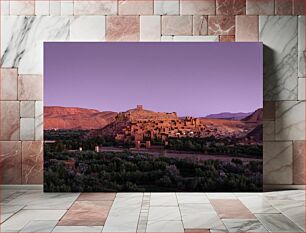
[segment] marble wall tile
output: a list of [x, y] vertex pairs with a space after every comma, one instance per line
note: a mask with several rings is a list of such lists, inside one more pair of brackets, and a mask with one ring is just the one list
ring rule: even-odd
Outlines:
[[153, 9], [154, 3], [153, 5], [153, 0], [118, 0], [118, 9], [119, 15], [152, 15], [153, 13]]
[[105, 16], [78, 16], [71, 18], [70, 25], [70, 41], [105, 41]]
[[35, 13], [35, 1], [33, 0], [10, 0], [10, 15], [34, 15]]
[[0, 168], [1, 178], [0, 183], [3, 184], [21, 184], [21, 142], [19, 141], [0, 141]]
[[274, 6], [275, 8], [274, 0], [246, 0], [246, 14], [249, 15], [274, 15]]
[[280, 101], [276, 103], [276, 117], [275, 124], [276, 140], [305, 140], [305, 102], [293, 101]]
[[25, 118], [34, 118], [35, 108], [35, 101], [20, 101], [20, 117]]
[[2, 141], [19, 140], [20, 126], [20, 119], [19, 102], [17, 101], [1, 101], [0, 104], [0, 130], [0, 140]]
[[275, 15], [292, 15], [292, 0], [275, 0]]
[[197, 35], [195, 36], [202, 35], [207, 35], [208, 33], [208, 17], [206, 16], [195, 15], [194, 17], [193, 15], [193, 35]]
[[117, 0], [105, 0], [101, 1], [74, 1], [74, 15], [113, 15], [117, 14]]
[[305, 48], [305, 16], [299, 16], [298, 19], [298, 77], [306, 78], [305, 77], [305, 60], [306, 55]]
[[303, 0], [293, 0], [293, 15], [305, 15], [305, 1]]
[[73, 9], [74, 7], [74, 1], [72, 0], [62, 0], [61, 3], [61, 14], [62, 16], [73, 15], [74, 11]]
[[25, 184], [41, 184], [43, 180], [43, 142], [41, 141], [23, 141], [22, 144], [22, 183]]
[[47, 0], [36, 0], [35, 3], [35, 15], [39, 16], [40, 15], [50, 15], [50, 2]]
[[264, 156], [263, 157], [263, 174], [264, 184], [293, 184], [293, 175], [292, 170], [293, 166], [292, 147], [292, 142], [290, 141], [287, 142], [284, 141], [280, 142], [264, 142], [263, 151]]
[[38, 16], [34, 17], [12, 16], [4, 16], [3, 20], [1, 20], [1, 47], [2, 67], [18, 67], [18, 74], [42, 74], [43, 68], [43, 41], [64, 41], [69, 39], [69, 27], [70, 17], [58, 17], [60, 16], [52, 17]]
[[159, 16], [140, 16], [140, 41], [160, 41], [161, 35], [161, 17]]
[[179, 7], [180, 5], [179, 0], [154, 0], [154, 14], [157, 15], [179, 15]]
[[1, 16], [9, 15], [10, 13], [10, 1], [8, 0], [3, 0], [5, 1], [0, 1], [1, 7]]
[[305, 141], [294, 141], [293, 144], [293, 184], [300, 185], [305, 184], [305, 145]]
[[138, 41], [139, 39], [140, 27], [139, 16], [107, 16], [106, 21], [106, 40], [109, 41]]
[[258, 41], [259, 37], [259, 20], [258, 16], [236, 16], [236, 32], [235, 34], [237, 43], [238, 42], [254, 42]]
[[245, 15], [246, 13], [246, 0], [216, 0], [216, 14], [219, 15]]
[[192, 16], [162, 16], [162, 35], [192, 35]]
[[235, 35], [235, 16], [209, 16], [208, 19], [208, 34], [211, 35]]
[[0, 72], [1, 72], [0, 75], [0, 100], [17, 100], [17, 69], [1, 69]]
[[43, 79], [41, 75], [19, 75], [18, 78], [18, 99], [21, 100], [42, 100], [43, 94]]
[[53, 16], [60, 16], [61, 14], [61, 1], [56, 1], [50, 0], [50, 15]]
[[180, 0], [180, 14], [183, 15], [214, 15], [216, 10], [216, 5], [215, 0], [200, 0], [202, 1], [194, 0]]
[[298, 100], [306, 100], [305, 97], [305, 91], [306, 87], [305, 84], [305, 78], [298, 78]]
[[263, 119], [266, 120], [275, 120], [275, 101], [264, 101], [263, 108]]
[[219, 37], [219, 41], [222, 42], [235, 42], [235, 36], [233, 35], [220, 35]]
[[298, 44], [297, 37], [297, 16], [259, 16], [259, 22], [260, 32], [259, 39], [265, 44], [264, 51], [264, 100], [297, 100], [297, 49]]
[[21, 118], [20, 121], [20, 140], [29, 141], [34, 140], [35, 136], [34, 125], [34, 118]]
[[162, 36], [161, 41], [165, 42], [169, 41], [167, 42], [217, 42], [219, 41], [219, 37], [217, 36]]
[[43, 101], [36, 101], [35, 104], [35, 126], [34, 124], [35, 130], [35, 140], [43, 140]]
[[274, 141], [275, 139], [275, 122], [273, 121], [263, 121], [263, 141]]

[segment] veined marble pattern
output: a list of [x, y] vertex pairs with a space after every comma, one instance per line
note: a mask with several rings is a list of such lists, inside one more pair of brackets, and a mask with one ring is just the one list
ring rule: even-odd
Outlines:
[[166, 41], [171, 42], [189, 42], [187, 41], [194, 42], [217, 42], [219, 41], [219, 37], [217, 36], [162, 36], [161, 39], [161, 41], [166, 42]]
[[[305, 49], [305, 16], [298, 16], [298, 76], [302, 78], [305, 78], [305, 58], [306, 54]], [[305, 85], [304, 88], [305, 90]]]
[[105, 41], [105, 16], [76, 16], [71, 19], [70, 24], [70, 41]]
[[297, 52], [298, 48], [297, 31], [297, 16], [259, 16], [259, 25], [260, 29], [259, 38], [265, 44], [264, 51], [264, 100], [297, 100]]
[[1, 18], [1, 66], [9, 68], [18, 67], [18, 74], [42, 74], [43, 67], [43, 41], [65, 41], [69, 39], [69, 27], [70, 17], [32, 16], [27, 17], [21, 16], [5, 16]]
[[35, 104], [35, 136], [35, 140], [43, 140], [43, 101], [36, 101]]
[[293, 178], [292, 171], [293, 165], [292, 146], [292, 142], [287, 142], [281, 141], [283, 142], [264, 142], [263, 151], [264, 155], [263, 160], [264, 169], [263, 170], [263, 178], [265, 184], [293, 184]]
[[178, 15], [179, 13], [179, 0], [154, 0], [154, 14], [157, 15]]
[[275, 126], [276, 140], [305, 140], [305, 103], [300, 101], [280, 101], [276, 103], [276, 117]]
[[[113, 232], [183, 232], [187, 233], [198, 232], [261, 232], [299, 232], [303, 230], [305, 195], [305, 191], [289, 191], [265, 193], [117, 193], [73, 193], [44, 193], [40, 190], [9, 190], [1, 190], [4, 199], [0, 203], [4, 213], [1, 217], [3, 222], [1, 227], [2, 231], [21, 232]], [[229, 201], [233, 203], [241, 200], [246, 210], [258, 212], [255, 219], [239, 219], [240, 213], [233, 215], [231, 219], [225, 219], [218, 215], [214, 207], [210, 202], [222, 197], [231, 199], [218, 200], [225, 203]], [[110, 209], [110, 203], [114, 200], [109, 214], [103, 210]], [[64, 221], [69, 221], [69, 226], [61, 226]], [[162, 197], [162, 201], [156, 203], [158, 197]], [[151, 202], [151, 195], [155, 196], [155, 200]], [[97, 221], [97, 225], [89, 226], [95, 222], [91, 220]], [[173, 206], [169, 205], [167, 201], [171, 202]], [[106, 224], [102, 221], [107, 218]]]

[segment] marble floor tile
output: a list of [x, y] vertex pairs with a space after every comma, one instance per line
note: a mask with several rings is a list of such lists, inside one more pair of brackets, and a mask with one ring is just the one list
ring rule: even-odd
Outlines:
[[184, 232], [182, 221], [148, 221], [147, 227], [146, 230], [147, 233], [160, 232], [172, 232], [179, 233]]
[[152, 193], [151, 196], [150, 202], [150, 206], [178, 206], [178, 202], [175, 193], [159, 194], [161, 193]]
[[305, 191], [303, 190], [292, 190], [290, 191], [272, 192], [268, 192], [263, 194], [264, 197], [269, 200], [292, 200], [301, 201], [305, 201]]
[[140, 205], [141, 207], [143, 197], [141, 196], [134, 196], [136, 197], [124, 198], [116, 198], [113, 203], [113, 208], [124, 208], [135, 207], [140, 208]]
[[219, 226], [223, 225], [214, 209], [211, 204], [181, 204], [180, 207], [180, 211], [182, 216], [183, 224], [185, 229], [211, 229], [215, 227], [215, 229], [219, 229], [218, 224]]
[[1, 204], [5, 204], [9, 203], [13, 200], [26, 193], [22, 191], [12, 191], [14, 192], [10, 195], [1, 200]]
[[31, 221], [36, 220], [58, 220], [65, 214], [66, 210], [22, 210], [15, 214], [7, 220], [1, 225], [1, 230], [4, 232], [14, 232], [19, 231], [24, 227]]
[[302, 232], [304, 231], [300, 228], [293, 222], [283, 215], [281, 214], [256, 214], [256, 216], [258, 219], [264, 226], [267, 229], [271, 232]]
[[210, 201], [220, 218], [225, 219], [255, 219], [255, 216], [244, 206], [240, 200], [235, 199], [229, 200], [231, 199], [211, 199]]
[[135, 193], [137, 192], [133, 193], [129, 193], [121, 192], [122, 193], [117, 193], [116, 196], [116, 198], [132, 198], [139, 197], [143, 197], [143, 193]]
[[19, 204], [26, 205], [24, 209], [60, 209], [67, 209], [72, 205], [79, 195], [79, 193], [43, 193], [40, 191], [35, 191], [31, 192], [28, 192], [16, 198], [9, 202], [7, 203], [10, 204]]
[[253, 196], [258, 197], [262, 196], [262, 193], [234, 193], [234, 195], [236, 198], [243, 197], [248, 197]]
[[202, 213], [211, 212], [215, 212], [214, 208], [213, 207], [210, 203], [205, 204], [201, 203], [180, 203], [180, 205], [179, 205], [181, 213], [185, 215], [192, 215], [195, 213], [193, 212]]
[[136, 232], [137, 230], [137, 226], [141, 209], [140, 206], [136, 206], [122, 207], [123, 206], [115, 207], [113, 206], [109, 214], [102, 231], [107, 233], [110, 232]]
[[210, 230], [208, 229], [185, 229], [185, 233], [210, 233]]
[[270, 200], [270, 203], [284, 215], [304, 230], [305, 228], [305, 203], [304, 201], [284, 200]]
[[188, 215], [182, 214], [182, 218], [184, 227], [186, 229], [220, 229], [222, 226], [223, 225], [220, 219], [216, 213], [215, 212], [211, 212], [201, 213], [199, 214], [194, 212], [193, 215]]
[[23, 205], [13, 205], [1, 204], [0, 209], [1, 210], [0, 213], [0, 217], [1, 223], [5, 221], [13, 215], [19, 211], [25, 206]]
[[187, 194], [182, 194], [178, 193], [176, 194], [177, 198], [179, 204], [182, 204], [187, 203], [185, 204], [192, 203], [199, 203], [204, 204], [202, 203], [208, 204], [210, 203], [207, 197], [204, 193], [199, 195], [200, 194], [191, 194], [193, 193]]
[[58, 225], [65, 226], [82, 226], [86, 225], [91, 226], [95, 226], [104, 225], [105, 222], [112, 204], [112, 201], [76, 201], [71, 207], [60, 221]]
[[223, 219], [223, 222], [229, 231], [230, 232], [268, 232], [268, 230], [257, 220], [249, 220], [231, 219]]
[[273, 207], [270, 203], [263, 198], [262, 197], [254, 196], [250, 196], [248, 197], [240, 197], [239, 200], [253, 213], [281, 213]]
[[35, 220], [31, 221], [26, 225], [22, 228], [20, 232], [51, 232], [54, 228], [56, 225], [58, 221], [54, 220], [53, 221], [39, 220]]
[[0, 190], [0, 199], [2, 203], [2, 200], [7, 199], [7, 198], [17, 192], [15, 191], [17, 190]]
[[102, 193], [96, 192], [98, 193], [81, 193], [77, 200], [80, 201], [113, 201], [115, 199], [116, 195], [116, 193]]
[[103, 228], [103, 226], [56, 226], [53, 230], [52, 232], [56, 233], [69, 232], [74, 233], [78, 232], [83, 233], [90, 233], [90, 232], [94, 233], [101, 232]]
[[157, 207], [150, 207], [149, 212], [148, 221], [172, 221], [177, 220], [177, 221], [181, 220], [181, 217], [180, 212], [178, 207], [166, 206], [159, 207], [159, 206]]
[[236, 199], [235, 195], [232, 193], [206, 193], [206, 195], [208, 198], [209, 199]]

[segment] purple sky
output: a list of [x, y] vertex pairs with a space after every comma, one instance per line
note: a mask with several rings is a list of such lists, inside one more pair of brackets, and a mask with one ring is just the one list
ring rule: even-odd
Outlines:
[[196, 116], [205, 116], [212, 113], [229, 112], [250, 112], [262, 107], [263, 95], [263, 76], [262, 43], [182, 43], [178, 42], [172, 43], [148, 43], [64, 42], [46, 42], [44, 46], [44, 98], [46, 106], [59, 106], [91, 108], [103, 111], [109, 110], [119, 112], [133, 108], [138, 104], [143, 104], [145, 109], [167, 112], [176, 112], [181, 116], [189, 115]]

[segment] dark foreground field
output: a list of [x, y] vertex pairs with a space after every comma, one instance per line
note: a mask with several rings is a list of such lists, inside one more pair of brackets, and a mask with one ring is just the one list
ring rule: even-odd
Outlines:
[[233, 191], [262, 191], [262, 160], [243, 162], [239, 159], [235, 158], [230, 161], [223, 161], [216, 159], [212, 160], [194, 161], [181, 158], [158, 157], [143, 153], [132, 153], [128, 151], [118, 152], [71, 151], [55, 152], [45, 151], [45, 155], [44, 190], [48, 192], [91, 192], [95, 191], [105, 192], [138, 191], [161, 192], [165, 191], [186, 192]]

